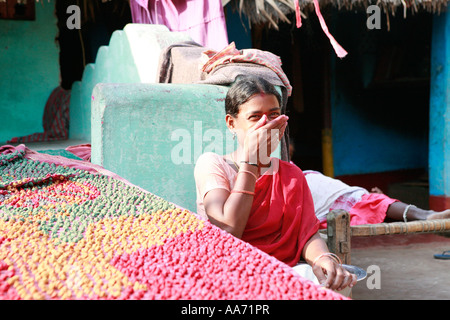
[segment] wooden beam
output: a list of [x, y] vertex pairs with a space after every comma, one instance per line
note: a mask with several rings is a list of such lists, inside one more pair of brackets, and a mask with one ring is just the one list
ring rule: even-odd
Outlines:
[[436, 220], [425, 220], [406, 222], [398, 222], [361, 225], [351, 226], [351, 236], [371, 236], [382, 235], [401, 234], [424, 233], [433, 233], [449, 231], [450, 229], [450, 219], [438, 219]]

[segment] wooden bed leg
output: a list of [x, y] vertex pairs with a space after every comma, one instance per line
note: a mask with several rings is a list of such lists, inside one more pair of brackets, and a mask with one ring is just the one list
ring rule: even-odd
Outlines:
[[334, 210], [329, 212], [327, 216], [327, 237], [328, 247], [330, 252], [334, 253], [339, 256], [343, 264], [351, 264], [351, 239], [350, 220], [349, 213], [343, 210]]

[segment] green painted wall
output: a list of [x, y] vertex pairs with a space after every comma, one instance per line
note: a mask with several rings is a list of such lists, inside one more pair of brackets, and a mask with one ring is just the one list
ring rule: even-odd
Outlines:
[[43, 113], [46, 101], [53, 89], [59, 85], [59, 50], [55, 41], [58, 32], [57, 27], [57, 20], [54, 14], [55, 7], [54, 0], [50, 2], [44, 1], [36, 4], [36, 21], [22, 21], [0, 20], [0, 142], [4, 142], [15, 136], [21, 136], [43, 131], [42, 122]]
[[98, 164], [135, 184], [184, 208], [196, 212], [196, 203], [195, 182], [193, 173], [196, 160], [202, 153], [209, 151], [224, 154], [233, 151], [236, 146], [225, 124], [224, 100], [228, 87], [211, 85], [179, 84], [98, 84], [93, 91], [92, 118], [92, 162]]
[[[229, 87], [216, 85], [194, 84], [140, 84], [97, 84], [93, 90], [92, 117], [92, 147], [91, 162], [100, 165], [126, 179], [132, 183], [177, 205], [196, 212], [196, 192], [194, 176], [194, 167], [199, 156], [207, 151], [219, 154], [229, 154], [237, 148], [237, 143], [226, 126], [224, 100]], [[271, 156], [280, 158], [280, 148], [277, 148]]]

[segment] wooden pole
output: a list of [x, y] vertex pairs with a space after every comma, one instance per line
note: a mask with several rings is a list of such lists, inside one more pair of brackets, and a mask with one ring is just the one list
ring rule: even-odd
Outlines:
[[322, 141], [322, 158], [323, 172], [325, 176], [334, 177], [333, 149], [332, 146], [332, 127], [331, 106], [330, 97], [331, 93], [330, 84], [330, 79], [331, 75], [330, 70], [330, 57], [328, 49], [324, 55], [323, 64], [324, 71], [323, 74], [323, 118]]
[[330, 252], [334, 253], [339, 256], [343, 264], [351, 264], [351, 260], [350, 255], [351, 247], [350, 218], [349, 213], [343, 210], [334, 210], [327, 214], [327, 242]]

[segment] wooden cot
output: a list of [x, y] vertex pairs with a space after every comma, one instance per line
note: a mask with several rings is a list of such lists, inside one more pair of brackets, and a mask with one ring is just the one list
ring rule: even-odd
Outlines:
[[450, 230], [450, 219], [422, 220], [418, 221], [385, 223], [350, 226], [350, 220], [349, 213], [344, 210], [332, 210], [327, 217], [327, 229], [320, 231], [327, 236], [327, 243], [330, 251], [338, 255], [344, 264], [351, 264], [351, 237], [372, 236], [384, 235], [403, 234], [426, 233], [442, 233]]

